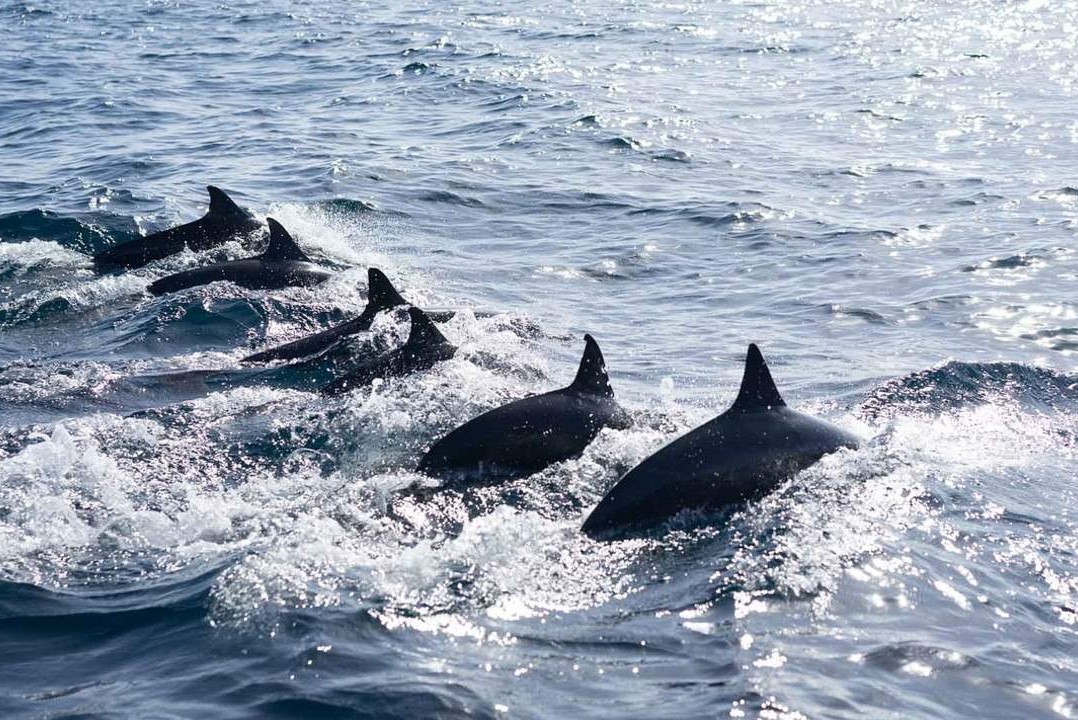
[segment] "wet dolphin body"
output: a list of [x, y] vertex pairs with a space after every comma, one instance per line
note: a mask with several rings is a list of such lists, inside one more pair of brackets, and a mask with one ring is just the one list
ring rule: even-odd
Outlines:
[[252, 258], [223, 262], [182, 272], [162, 278], [150, 284], [148, 290], [156, 296], [206, 284], [217, 281], [229, 281], [248, 289], [277, 289], [293, 286], [311, 286], [321, 283], [330, 277], [331, 273], [315, 265], [283, 227], [272, 218], [267, 218], [270, 231], [269, 244], [265, 252]]
[[585, 349], [574, 381], [565, 388], [518, 400], [486, 412], [457, 428], [435, 443], [420, 461], [418, 471], [429, 475], [442, 476], [457, 473], [476, 473], [518, 477], [538, 471], [554, 463], [580, 455], [605, 426], [627, 427], [627, 416], [616, 402], [599, 346], [590, 335], [585, 335]]
[[322, 352], [349, 336], [369, 330], [374, 319], [378, 313], [400, 306], [404, 306], [408, 304], [393, 286], [386, 275], [380, 269], [370, 268], [368, 272], [368, 282], [367, 303], [362, 313], [355, 318], [320, 332], [243, 358], [240, 362], [267, 362], [277, 360], [288, 360], [306, 357]]
[[582, 530], [592, 537], [603, 537], [654, 528], [683, 509], [713, 510], [763, 494], [825, 455], [841, 448], [857, 448], [858, 438], [833, 425], [790, 409], [784, 402], [757, 347], [750, 344], [740, 392], [730, 410], [665, 446], [631, 470], [607, 493], [584, 522]]
[[[247, 356], [240, 361], [246, 363], [299, 359], [324, 352], [346, 338], [369, 330], [374, 319], [380, 312], [409, 305], [382, 271], [376, 268], [369, 268], [368, 274], [367, 304], [359, 316], [309, 336]], [[456, 314], [456, 310], [428, 310], [424, 313], [435, 322], [446, 322]], [[472, 311], [476, 317], [492, 317], [493, 313], [485, 311]]]
[[93, 261], [100, 269], [115, 268], [137, 268], [159, 259], [181, 252], [186, 248], [196, 251], [206, 250], [260, 229], [262, 225], [252, 214], [241, 208], [222, 190], [213, 186], [207, 186], [210, 199], [208, 212], [200, 219], [139, 238], [102, 251], [94, 255]]
[[408, 339], [402, 346], [363, 361], [346, 374], [322, 388], [322, 393], [328, 395], [338, 395], [370, 384], [374, 379], [401, 376], [429, 369], [439, 362], [450, 359], [455, 355], [457, 348], [445, 338], [426, 314], [418, 308], [409, 307], [411, 327]]

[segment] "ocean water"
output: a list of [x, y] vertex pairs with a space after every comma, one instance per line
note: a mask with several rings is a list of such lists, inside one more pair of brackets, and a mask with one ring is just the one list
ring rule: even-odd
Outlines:
[[[0, 2], [0, 649], [0, 716], [16, 718], [994, 718], [1078, 716], [1078, 502], [1075, 479], [1078, 408], [1078, 257], [1078, 17], [1072, 3], [878, 0], [709, 3], [559, 0], [523, 4], [407, 2]], [[577, 532], [583, 517], [620, 475], [670, 439], [719, 413], [733, 400], [747, 342], [759, 343], [788, 402], [861, 435], [863, 448], [830, 456], [762, 499], [714, 516], [684, 515], [648, 538], [597, 544]], [[508, 484], [407, 503], [396, 497], [426, 445], [464, 419], [512, 398], [560, 386], [571, 379], [587, 331], [602, 344], [617, 394], [636, 419], [632, 429], [604, 431], [582, 457]], [[237, 376], [239, 357], [354, 315], [364, 304], [366, 267], [379, 266], [419, 305], [465, 308], [445, 328], [462, 353], [431, 371], [336, 399]], [[143, 290], [152, 279], [250, 248], [183, 254], [128, 273], [96, 275], [89, 253], [201, 215], [208, 183], [222, 186], [258, 215], [278, 218], [336, 276], [322, 287], [257, 293], [221, 283], [158, 299]], [[395, 343], [408, 329], [386, 316], [375, 333]]]

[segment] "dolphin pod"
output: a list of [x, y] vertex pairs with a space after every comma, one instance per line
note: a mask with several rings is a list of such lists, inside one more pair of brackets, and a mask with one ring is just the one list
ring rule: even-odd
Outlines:
[[[676, 439], [632, 468], [606, 493], [584, 521], [581, 530], [594, 539], [610, 539], [653, 530], [684, 510], [712, 511], [762, 495], [826, 455], [843, 448], [858, 448], [858, 438], [837, 427], [787, 407], [756, 344], [748, 349], [740, 392], [729, 409], [714, 419]], [[564, 388], [519, 399], [482, 413], [434, 442], [419, 461], [416, 471], [446, 480], [522, 477], [581, 454], [605, 427], [620, 429], [630, 426], [630, 416], [616, 403], [601, 349], [591, 335], [585, 335], [585, 347], [574, 381]], [[406, 301], [381, 270], [369, 268], [367, 305], [358, 317], [303, 338], [246, 356], [241, 363], [300, 360], [287, 368], [299, 368], [347, 353], [349, 362], [332, 364], [348, 371], [320, 389], [323, 395], [338, 395], [369, 385], [379, 378], [399, 377], [426, 370], [454, 357], [458, 350], [434, 325], [454, 313], [426, 313]], [[284, 228], [269, 217], [269, 244], [262, 254], [249, 258], [217, 263], [163, 277], [148, 285], [151, 294], [160, 295], [217, 281], [229, 281], [249, 289], [278, 289], [290, 286], [313, 286], [326, 280], [331, 274], [313, 263]], [[136, 268], [186, 249], [205, 250], [260, 229], [260, 223], [219, 189], [209, 185], [210, 207], [204, 218], [98, 252], [93, 261], [100, 268]], [[406, 307], [411, 326], [406, 343], [392, 350], [357, 356], [345, 339], [369, 330], [378, 313]]]
[[161, 231], [116, 246], [95, 254], [93, 260], [96, 266], [103, 269], [114, 267], [133, 269], [180, 252], [188, 248], [195, 251], [206, 250], [252, 233], [260, 229], [262, 225], [252, 214], [241, 208], [222, 190], [214, 186], [207, 186], [210, 202], [208, 211], [202, 218], [186, 224]]

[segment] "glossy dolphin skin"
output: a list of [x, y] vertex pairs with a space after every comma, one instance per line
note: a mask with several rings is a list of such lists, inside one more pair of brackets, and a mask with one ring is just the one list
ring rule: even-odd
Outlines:
[[857, 448], [859, 439], [834, 425], [790, 409], [784, 402], [756, 345], [750, 345], [739, 395], [730, 410], [665, 446], [631, 470], [606, 494], [585, 521], [581, 530], [593, 537], [606, 537], [652, 529], [683, 509], [713, 510], [755, 497], [774, 489], [780, 482], [816, 462], [822, 456], [842, 448]]
[[102, 251], [94, 255], [93, 261], [99, 269], [122, 268], [131, 269], [141, 267], [151, 262], [180, 252], [187, 248], [197, 251], [206, 250], [260, 229], [262, 225], [251, 213], [241, 208], [222, 190], [214, 186], [207, 186], [210, 199], [208, 212], [201, 219], [139, 238]]
[[585, 335], [585, 349], [574, 381], [565, 388], [517, 400], [489, 411], [467, 422], [433, 444], [418, 465], [418, 471], [429, 475], [440, 476], [459, 473], [522, 476], [538, 471], [554, 463], [580, 455], [605, 426], [627, 427], [627, 415], [616, 403], [600, 348], [591, 335]]
[[402, 346], [364, 361], [345, 375], [322, 388], [321, 392], [326, 395], [338, 395], [369, 384], [378, 378], [402, 376], [429, 369], [439, 362], [450, 359], [455, 355], [457, 348], [445, 338], [426, 314], [418, 308], [409, 307], [411, 327], [408, 339]]
[[157, 296], [218, 281], [229, 281], [248, 289], [278, 289], [291, 286], [311, 286], [321, 283], [330, 277], [331, 273], [313, 264], [285, 229], [275, 219], [267, 218], [270, 231], [270, 243], [263, 254], [247, 259], [223, 262], [170, 275], [151, 283], [148, 288], [151, 293]]
[[318, 333], [245, 357], [240, 361], [245, 363], [304, 358], [322, 352], [339, 342], [343, 338], [369, 330], [374, 319], [378, 313], [400, 306], [408, 304], [393, 286], [386, 275], [380, 269], [370, 268], [368, 272], [368, 284], [367, 303], [362, 313], [355, 318]]

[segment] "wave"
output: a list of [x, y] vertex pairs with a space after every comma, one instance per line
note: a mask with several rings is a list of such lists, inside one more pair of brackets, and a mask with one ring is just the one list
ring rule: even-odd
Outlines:
[[1078, 378], [1052, 370], [1013, 363], [977, 363], [950, 361], [938, 367], [918, 372], [885, 382], [873, 390], [861, 405], [860, 414], [867, 419], [878, 420], [901, 414], [908, 415], [939, 414], [977, 405], [1016, 403], [1029, 411], [1072, 410], [1078, 398]]
[[7, 243], [18, 243], [37, 240], [54, 242], [62, 247], [91, 255], [112, 243], [126, 242], [138, 236], [138, 227], [132, 217], [102, 212], [80, 217], [64, 216], [48, 210], [35, 209], [0, 215], [0, 241]]

